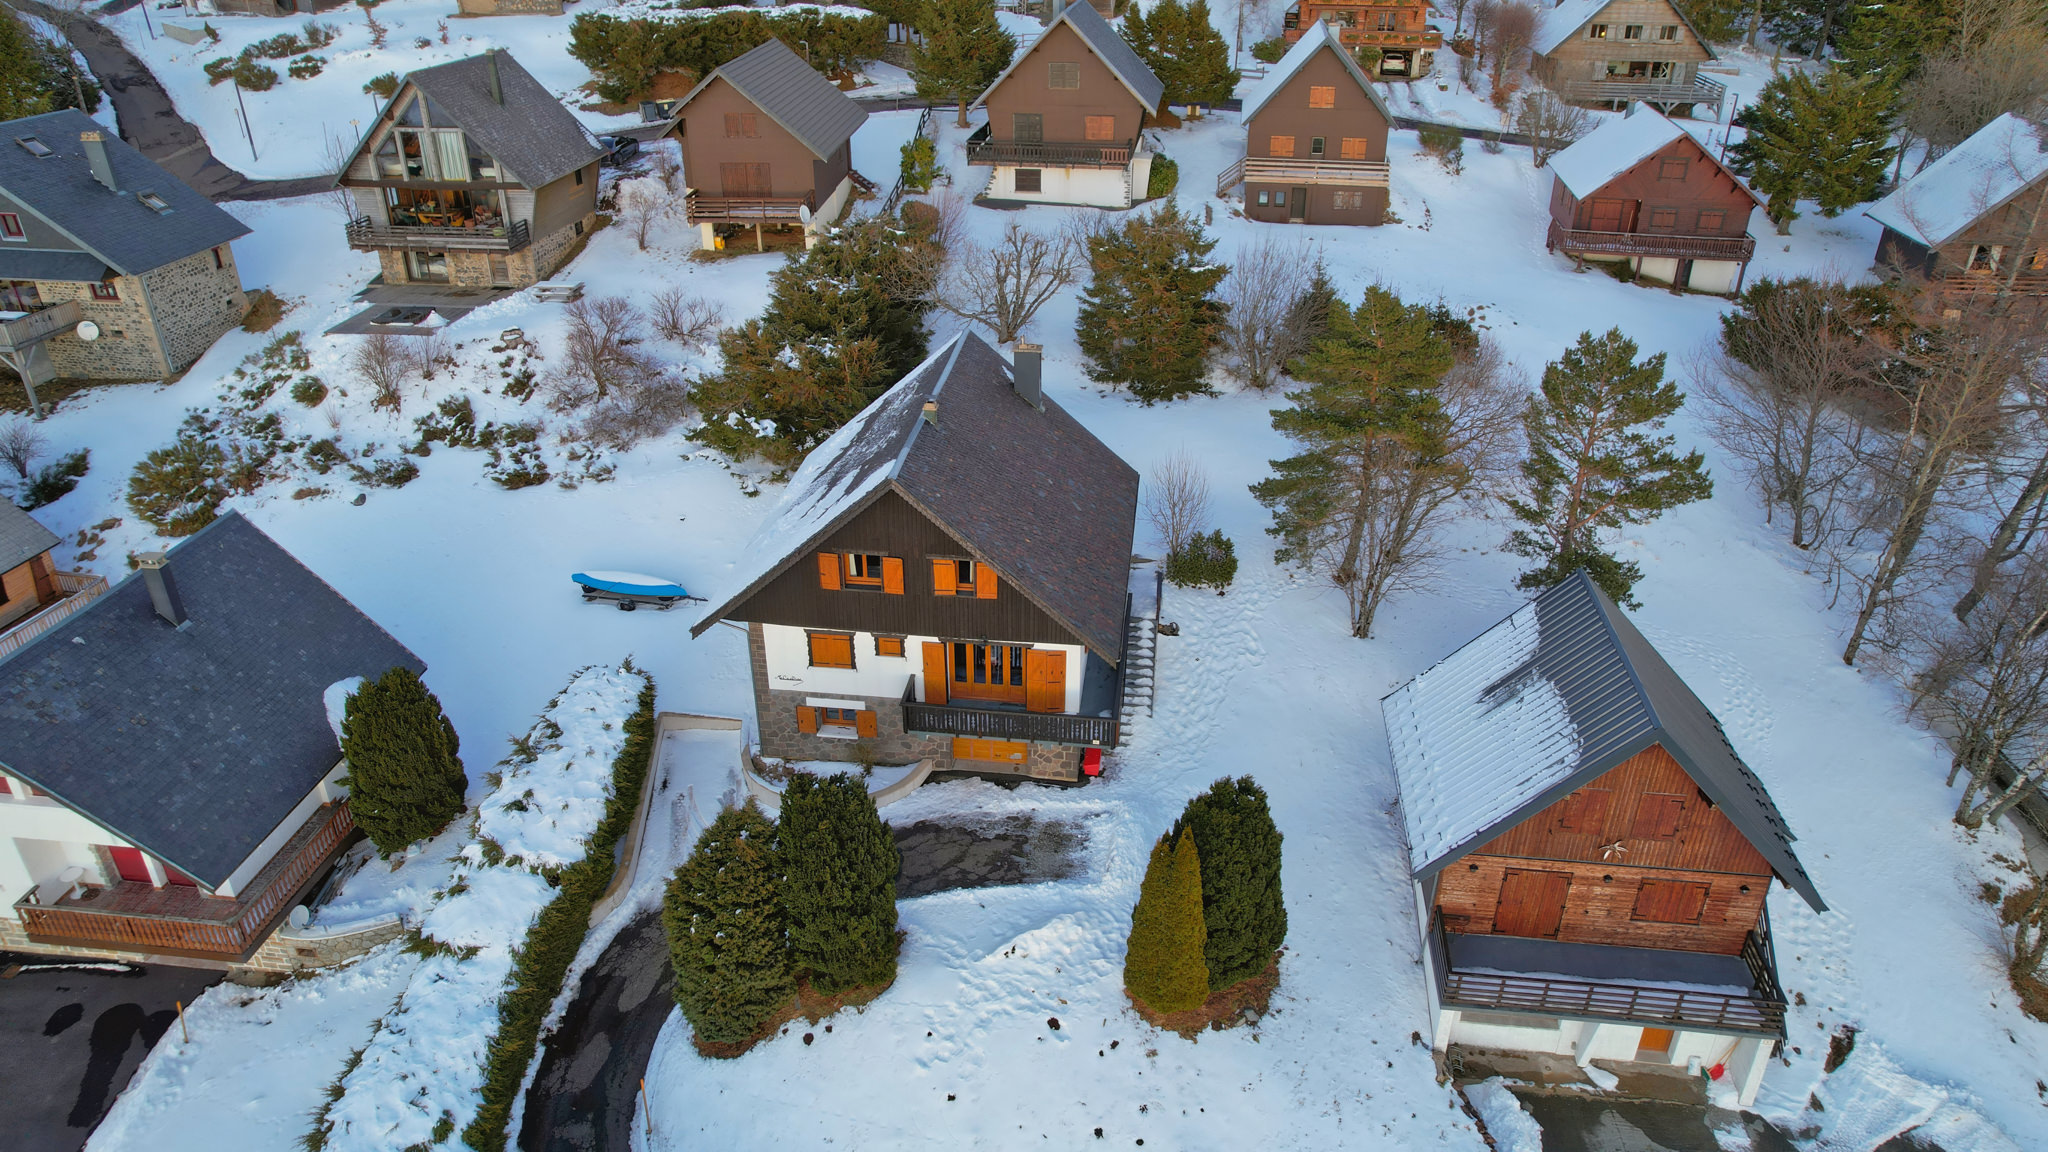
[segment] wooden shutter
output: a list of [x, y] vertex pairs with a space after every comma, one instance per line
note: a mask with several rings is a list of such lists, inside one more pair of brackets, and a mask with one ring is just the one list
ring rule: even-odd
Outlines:
[[1294, 157], [1295, 140], [1293, 136], [1272, 135], [1269, 142], [1269, 154], [1273, 157]]
[[957, 567], [953, 560], [935, 559], [931, 561], [934, 595], [952, 596], [957, 594]]
[[842, 587], [841, 576], [841, 559], [837, 553], [821, 552], [817, 554], [820, 588], [827, 590], [838, 590]]
[[1493, 929], [1495, 933], [1531, 937], [1555, 937], [1559, 932], [1570, 881], [1570, 874], [1528, 870], [1508, 869], [1504, 873]]
[[1682, 796], [1663, 794], [1647, 794], [1641, 799], [1630, 833], [1634, 838], [1663, 839], [1675, 836], [1683, 813], [1684, 801]]
[[1310, 88], [1309, 107], [1313, 109], [1329, 109], [1334, 107], [1335, 86], [1328, 86], [1312, 85]]
[[863, 738], [872, 738], [876, 736], [878, 731], [877, 722], [877, 712], [863, 709], [855, 713], [855, 727], [857, 736]]
[[923, 648], [924, 703], [942, 705], [948, 701], [948, 676], [947, 645], [936, 642], [924, 642]]
[[1065, 691], [1066, 653], [1056, 650], [1026, 649], [1025, 656], [1026, 701], [1028, 711], [1055, 713], [1064, 711]]
[[882, 589], [887, 594], [902, 595], [904, 591], [904, 570], [902, 558], [897, 557], [884, 557], [882, 561]]
[[1572, 833], [1598, 833], [1602, 831], [1611, 808], [1612, 792], [1607, 789], [1586, 788], [1568, 796], [1558, 821], [1557, 830]]
[[855, 668], [852, 636], [845, 634], [812, 632], [807, 634], [811, 667]]
[[810, 734], [817, 733], [819, 726], [819, 708], [805, 706], [800, 706], [796, 709], [799, 732]]
[[990, 565], [977, 561], [974, 566], [975, 580], [975, 596], [980, 599], [993, 599], [997, 597], [997, 574]]
[[1089, 115], [1084, 118], [1084, 140], [1098, 142], [1115, 140], [1115, 117], [1111, 115]]
[[1645, 879], [1641, 884], [1632, 914], [1632, 919], [1657, 923], [1696, 924], [1700, 921], [1710, 886], [1704, 883], [1654, 879]]
[[1369, 159], [1369, 138], [1347, 138], [1341, 138], [1340, 149], [1340, 158], [1349, 161], [1361, 161]]

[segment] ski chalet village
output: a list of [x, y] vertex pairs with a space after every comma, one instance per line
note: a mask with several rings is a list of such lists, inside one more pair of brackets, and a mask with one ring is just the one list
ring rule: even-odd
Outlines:
[[2034, 0], [1744, 4], [1680, 0], [316, 0], [90, 0], [0, 13], [0, 1108], [7, 1152], [1145, 1148], [2001, 1152], [2048, 1147], [2048, 17]]

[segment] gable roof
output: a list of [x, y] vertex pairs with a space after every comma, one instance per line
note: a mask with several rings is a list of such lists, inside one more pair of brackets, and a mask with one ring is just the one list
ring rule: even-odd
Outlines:
[[1723, 164], [1688, 131], [1653, 108], [1639, 103], [1631, 105], [1625, 115], [1605, 117], [1591, 133], [1552, 156], [1548, 165], [1556, 177], [1574, 197], [1583, 200], [1674, 141], [1684, 139], [1696, 154], [1715, 166], [1754, 201], [1760, 203], [1746, 184]]
[[[1037, 409], [1014, 392], [1010, 366], [978, 336], [965, 332], [953, 338], [806, 457], [775, 510], [743, 553], [727, 586], [691, 630], [699, 636], [889, 490], [900, 494], [1107, 662], [1119, 660], [1126, 623], [1126, 593], [1139, 487], [1137, 472], [1050, 398]], [[921, 419], [926, 401], [939, 405], [936, 425]], [[1001, 470], [987, 467], [991, 458], [1004, 460]]]
[[1334, 29], [1324, 21], [1318, 20], [1291, 47], [1271, 73], [1243, 99], [1240, 115], [1241, 122], [1247, 123], [1321, 51], [1328, 49], [1341, 61], [1354, 80], [1391, 127], [1393, 116], [1375, 87], [1363, 73], [1352, 53], [1341, 44]]
[[1138, 100], [1148, 114], [1157, 110], [1164, 91], [1163, 84], [1130, 46], [1089, 3], [1068, 3], [1030, 45], [1026, 46], [974, 102], [974, 107], [981, 107], [990, 94], [1003, 84], [1030, 53], [1062, 24], [1072, 28], [1134, 98]]
[[423, 662], [247, 520], [232, 511], [170, 550], [167, 566], [189, 617], [189, 626], [175, 629], [155, 614], [144, 578], [135, 574], [0, 663], [0, 764], [82, 814], [209, 886], [218, 888], [341, 759], [323, 699], [327, 687], [354, 676], [376, 677], [396, 665], [422, 671]]
[[10, 570], [55, 547], [60, 541], [56, 535], [9, 500], [0, 499], [0, 574]]
[[[1614, 0], [1561, 0], [1559, 4], [1540, 13], [1531, 52], [1538, 55], [1548, 55], [1605, 10]], [[1667, 0], [1667, 5], [1674, 17], [1692, 33], [1693, 40], [1709, 59], [1719, 59], [1712, 45], [1702, 36], [1680, 6]]]
[[[529, 188], [540, 188], [598, 160], [604, 152], [573, 114], [507, 52], [495, 52], [503, 103], [491, 98], [491, 52], [407, 73], [404, 83], [419, 90], [456, 121], [466, 135]], [[379, 132], [366, 133], [358, 154], [379, 140]], [[384, 118], [401, 105], [397, 98], [386, 104]]]
[[1437, 871], [1654, 744], [1663, 747], [1783, 880], [1819, 911], [1824, 904], [1790, 847], [1794, 837], [1762, 785], [1728, 742], [1720, 723], [1582, 569], [1386, 697], [1382, 703], [1408, 837], [1412, 873], [1419, 879]]
[[[110, 268], [117, 274], [138, 275], [247, 235], [251, 229], [75, 108], [0, 123], [0, 189], [84, 251], [78, 252], [9, 244], [0, 253], [0, 277], [34, 278], [36, 272], [62, 272], [63, 279], [98, 280]], [[119, 192], [106, 188], [92, 174], [80, 137], [85, 132], [100, 132]], [[16, 142], [32, 136], [50, 152], [38, 157]], [[165, 204], [163, 212], [146, 205], [138, 196], [150, 192]]]
[[1947, 243], [1979, 219], [2000, 208], [2048, 174], [2048, 128], [2039, 127], [2011, 112], [1994, 119], [1864, 212], [1866, 216], [1929, 248]]
[[820, 74], [779, 39], [771, 39], [713, 70], [677, 104], [664, 131], [671, 131], [686, 107], [715, 80], [721, 77], [820, 159], [829, 159], [865, 122], [868, 112]]

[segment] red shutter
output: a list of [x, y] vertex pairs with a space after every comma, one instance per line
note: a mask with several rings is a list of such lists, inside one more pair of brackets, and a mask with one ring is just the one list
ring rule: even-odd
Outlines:
[[1675, 836], [1682, 816], [1684, 803], [1681, 796], [1658, 794], [1648, 794], [1641, 800], [1631, 830], [1631, 836], [1637, 838], [1663, 839]]
[[819, 712], [817, 708], [805, 706], [800, 706], [796, 709], [799, 731], [803, 733], [814, 734], [818, 731], [819, 723]]
[[821, 589], [836, 590], [841, 589], [841, 560], [837, 553], [819, 552], [817, 556]]
[[861, 710], [855, 713], [856, 729], [856, 735], [862, 738], [872, 738], [876, 736], [878, 731], [877, 720], [877, 713], [872, 710]]
[[121, 880], [145, 883], [152, 883], [143, 852], [137, 848], [110, 846], [107, 850], [110, 855]]
[[887, 594], [902, 595], [904, 591], [904, 570], [902, 558], [896, 557], [884, 557], [882, 563], [882, 579], [883, 591]]

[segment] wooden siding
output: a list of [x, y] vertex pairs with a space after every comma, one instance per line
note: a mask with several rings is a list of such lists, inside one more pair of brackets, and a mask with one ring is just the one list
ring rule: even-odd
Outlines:
[[[718, 76], [684, 108], [676, 132], [682, 148], [684, 181], [703, 196], [718, 197], [727, 195], [722, 183], [721, 164], [768, 164], [770, 188], [755, 194], [797, 198], [814, 191], [822, 202], [837, 186], [837, 177], [829, 184], [819, 183], [835, 169], [843, 178], [849, 150], [843, 146], [831, 161], [819, 161], [803, 143], [769, 117], [726, 80]], [[728, 137], [725, 133], [727, 115], [753, 115], [756, 137]]]
[[[1709, 49], [1697, 40], [1669, 0], [1614, 0], [1548, 54], [1532, 55], [1531, 73], [1545, 84], [1607, 80], [1607, 62], [1670, 61], [1675, 64], [1669, 83], [1691, 83], [1700, 64], [1713, 58]], [[1637, 24], [1644, 28], [1643, 40], [1622, 40], [1624, 27]], [[1587, 36], [1590, 26], [1608, 24], [1608, 38], [1598, 41]], [[1677, 25], [1677, 41], [1656, 40], [1660, 27]]]
[[[572, 172], [537, 190], [532, 209], [532, 233], [543, 237], [595, 214], [599, 175], [599, 164], [593, 162], [580, 170], [581, 184], [577, 180], [578, 173]], [[508, 197], [509, 209], [516, 198]]]
[[[1878, 244], [1877, 264], [1921, 278], [1955, 278], [1990, 291], [2002, 286], [2013, 270], [2011, 260], [2021, 261], [2014, 290], [2025, 293], [2048, 292], [2048, 177], [2043, 177], [1995, 211], [1984, 213], [1944, 245], [1930, 249], [1887, 227]], [[1979, 245], [2003, 246], [1998, 270], [1968, 271], [1971, 253]]]
[[[1746, 933], [1759, 925], [1770, 877], [1684, 873], [1606, 863], [1546, 862], [1539, 867], [1522, 858], [1475, 854], [1459, 860], [1441, 873], [1435, 898], [1449, 932], [1485, 934], [1521, 926], [1516, 924], [1496, 925], [1508, 872], [1565, 874], [1570, 877], [1554, 939], [1566, 942], [1627, 946], [1736, 955], [1741, 951]], [[1672, 890], [1657, 887], [1675, 881], [1707, 887], [1697, 924], [1662, 922], [1635, 918], [1645, 882], [1652, 884], [1652, 904]]]
[[[1575, 198], [1559, 179], [1553, 178], [1551, 212], [1553, 221], [1568, 230], [1590, 229], [1659, 235], [1743, 237], [1747, 232], [1749, 219], [1756, 202], [1750, 193], [1719, 167], [1690, 134], [1682, 135], [1584, 198]], [[1606, 220], [1595, 223], [1595, 201], [1620, 201], [1626, 210], [1615, 228]], [[1687, 160], [1684, 179], [1665, 179], [1661, 175], [1665, 158]], [[1668, 227], [1652, 227], [1657, 210], [1675, 211], [1675, 218]], [[1702, 213], [1722, 212], [1722, 223], [1717, 227], [1701, 224]]]
[[1026, 598], [1009, 578], [998, 578], [994, 597], [935, 595], [932, 557], [967, 558], [968, 548], [895, 492], [889, 490], [811, 552], [862, 552], [904, 558], [904, 594], [895, 596], [878, 590], [822, 589], [819, 562], [807, 554], [725, 615], [730, 620], [820, 629], [937, 636], [952, 639], [1081, 645], [1085, 643]]
[[[985, 105], [989, 114], [990, 139], [997, 142], [1014, 142], [1013, 115], [1019, 113], [1041, 114], [1044, 143], [1090, 143], [1101, 145], [1121, 143], [1136, 138], [1148, 111], [1068, 24], [1060, 23], [1034, 45], [1006, 79], [987, 94]], [[1073, 89], [1053, 89], [1050, 85], [1050, 63], [1077, 63], [1080, 83]], [[1109, 140], [1088, 142], [1085, 123], [1087, 116], [1114, 116], [1114, 129]]]
[[[1291, 138], [1293, 158], [1312, 161], [1312, 140], [1324, 138], [1323, 161], [1386, 161], [1389, 123], [1331, 51], [1319, 52], [1246, 123], [1248, 158], [1273, 158], [1272, 138], [1276, 136]], [[1313, 186], [1306, 189], [1304, 224], [1376, 225], [1383, 222], [1389, 194], [1384, 187], [1342, 190], [1346, 198], [1359, 201], [1358, 208], [1336, 208], [1339, 189]], [[1294, 187], [1247, 180], [1243, 211], [1251, 219], [1284, 224], [1293, 218], [1288, 202]], [[1329, 108], [1310, 108], [1311, 87], [1334, 87], [1334, 105]], [[1363, 156], [1345, 156], [1342, 144], [1347, 137], [1367, 141]], [[1269, 204], [1258, 204], [1261, 191], [1268, 195]]]

